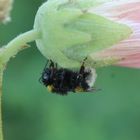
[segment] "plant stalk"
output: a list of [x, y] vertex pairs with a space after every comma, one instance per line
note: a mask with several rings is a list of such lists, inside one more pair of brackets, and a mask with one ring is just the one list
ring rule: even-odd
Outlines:
[[14, 57], [19, 51], [23, 50], [23, 49], [28, 47], [27, 43], [31, 42], [41, 37], [40, 32], [36, 30], [32, 30], [27, 32], [26, 32], [18, 36], [11, 41], [5, 46], [1, 48], [0, 53], [0, 64], [4, 64], [3, 65], [7, 64], [7, 63], [11, 57]]
[[3, 136], [2, 121], [2, 101], [1, 103], [2, 99], [2, 86], [3, 72], [7, 63], [10, 59], [12, 57], [13, 57], [19, 52], [25, 48], [27, 48], [29, 45], [26, 44], [40, 38], [41, 36], [40, 32], [36, 30], [32, 30], [27, 32], [26, 32], [18, 36], [11, 41], [5, 46], [1, 48], [0, 49], [0, 140], [3, 140]]

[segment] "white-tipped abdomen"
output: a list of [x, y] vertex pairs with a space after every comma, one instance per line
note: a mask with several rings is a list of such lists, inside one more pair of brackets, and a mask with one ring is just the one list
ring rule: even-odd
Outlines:
[[97, 77], [96, 70], [94, 68], [86, 67], [85, 70], [86, 71], [90, 73], [86, 79], [86, 81], [90, 88], [92, 88], [93, 87]]

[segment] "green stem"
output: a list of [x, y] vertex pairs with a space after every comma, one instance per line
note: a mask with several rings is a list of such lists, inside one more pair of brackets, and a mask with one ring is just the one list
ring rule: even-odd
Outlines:
[[3, 72], [7, 63], [11, 57], [13, 57], [20, 51], [26, 47], [28, 47], [27, 43], [35, 40], [40, 38], [41, 36], [40, 32], [36, 30], [32, 30], [30, 31], [29, 31], [18, 36], [10, 42], [5, 46], [0, 49], [0, 140], [3, 140], [3, 134], [2, 130], [3, 132], [2, 125], [2, 110], [1, 106], [2, 90], [2, 86]]
[[20, 51], [26, 47], [28, 47], [27, 43], [30, 42], [31, 42], [41, 37], [41, 35], [39, 31], [35, 30], [31, 30], [31, 31], [26, 32], [18, 36], [10, 42], [0, 50], [0, 63], [2, 63], [4, 65], [8, 62], [11, 57], [13, 57]]
[[2, 126], [2, 101], [1, 103], [2, 95], [2, 84], [3, 74], [3, 70], [0, 70], [0, 140], [3, 140], [3, 134], [2, 129], [3, 131]]

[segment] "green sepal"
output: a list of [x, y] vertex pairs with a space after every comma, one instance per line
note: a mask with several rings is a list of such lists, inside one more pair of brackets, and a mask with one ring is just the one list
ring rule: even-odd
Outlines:
[[120, 41], [125, 39], [129, 37], [132, 32], [131, 28], [123, 24], [115, 22], [101, 16], [94, 14], [89, 13], [85, 13], [85, 14], [79, 17], [76, 21], [72, 22], [67, 25], [67, 28], [77, 30], [82, 32], [87, 33], [91, 35], [91, 41], [83, 43], [83, 44], [74, 45], [68, 48], [65, 48], [64, 52], [66, 56], [72, 59], [77, 60], [83, 60], [83, 59], [91, 54], [95, 53], [107, 48], [111, 47], [115, 44], [119, 43]]

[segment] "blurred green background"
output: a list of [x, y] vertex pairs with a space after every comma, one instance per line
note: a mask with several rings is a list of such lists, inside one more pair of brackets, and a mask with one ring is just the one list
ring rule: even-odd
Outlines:
[[[102, 90], [93, 94], [70, 94], [67, 96], [60, 96], [48, 93], [46, 88], [38, 82], [39, 77], [46, 62], [46, 60], [36, 48], [35, 43], [31, 43], [32, 47], [19, 53], [15, 58], [10, 60], [4, 75], [2, 107], [3, 105], [3, 114], [4, 134], [5, 140], [133, 140], [140, 140], [140, 70], [116, 67], [111, 67], [103, 68], [98, 70], [98, 78], [95, 86], [102, 89]], [[35, 14], [38, 8], [44, 0], [15, 0], [14, 7], [12, 11], [12, 22], [5, 25], [0, 25], [0, 45], [3, 45], [19, 34], [32, 29]]]

